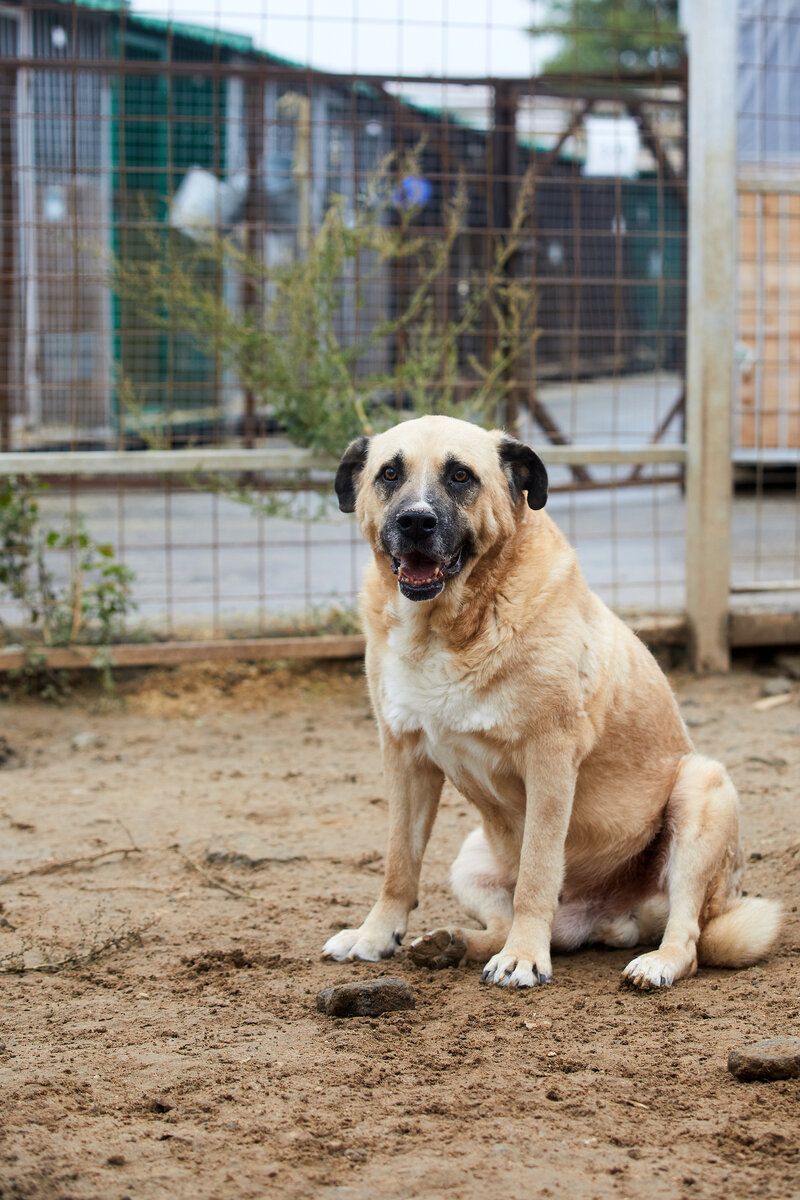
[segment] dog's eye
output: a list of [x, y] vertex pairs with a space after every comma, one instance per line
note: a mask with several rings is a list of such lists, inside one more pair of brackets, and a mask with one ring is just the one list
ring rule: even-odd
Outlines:
[[464, 483], [468, 481], [469, 477], [469, 472], [463, 468], [458, 468], [453, 471], [451, 478], [455, 483]]
[[393, 466], [386, 466], [382, 472], [382, 478], [388, 482], [394, 482], [398, 479], [397, 471]]

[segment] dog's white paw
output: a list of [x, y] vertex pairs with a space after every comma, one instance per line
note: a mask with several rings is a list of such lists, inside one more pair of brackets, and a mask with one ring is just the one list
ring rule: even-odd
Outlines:
[[395, 954], [400, 945], [400, 936], [392, 933], [389, 938], [369, 936], [360, 929], [345, 929], [334, 935], [326, 942], [322, 952], [323, 957], [337, 961], [356, 960], [375, 962]]
[[630, 962], [624, 969], [622, 974], [625, 981], [642, 990], [647, 990], [671, 987], [676, 977], [676, 970], [675, 963], [669, 958], [662, 955], [657, 951], [652, 951], [639, 956]]
[[551, 970], [540, 970], [535, 963], [528, 959], [518, 958], [501, 951], [490, 959], [482, 972], [481, 981], [507, 987], [532, 987], [552, 982]]

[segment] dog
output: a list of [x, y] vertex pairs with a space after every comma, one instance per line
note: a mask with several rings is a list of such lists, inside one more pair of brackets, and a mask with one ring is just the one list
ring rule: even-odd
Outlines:
[[417, 898], [420, 869], [446, 776], [479, 811], [482, 826], [468, 835], [451, 869], [451, 886], [466, 912], [483, 928], [439, 928], [411, 942], [410, 958], [431, 967], [483, 962], [482, 981], [521, 989], [551, 982], [551, 950], [570, 951], [587, 944], [658, 947], [639, 954], [623, 969], [624, 981], [643, 990], [664, 988], [695, 973], [699, 964], [746, 967], [769, 953], [779, 934], [780, 908], [771, 900], [742, 896], [737, 792], [723, 766], [695, 752], [666, 678], [642, 642], [586, 585], [573, 550], [544, 510], [548, 487], [546, 468], [533, 450], [507, 434], [444, 416], [426, 416], [350, 443], [336, 471], [335, 486], [341, 511], [354, 513], [373, 552], [362, 594], [368, 686], [379, 729], [389, 804], [389, 838], [382, 892], [361, 927], [335, 933], [322, 949], [328, 959], [376, 961], [397, 953]]

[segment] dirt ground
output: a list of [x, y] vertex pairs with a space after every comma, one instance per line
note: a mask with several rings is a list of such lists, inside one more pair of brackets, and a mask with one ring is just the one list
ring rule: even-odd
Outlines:
[[[630, 953], [594, 950], [557, 958], [552, 986], [520, 993], [482, 986], [475, 966], [430, 974], [406, 961], [342, 965], [320, 961], [320, 949], [332, 930], [359, 922], [379, 889], [386, 821], [376, 735], [359, 669], [356, 665], [290, 671], [284, 667], [187, 668], [124, 681], [112, 701], [82, 689], [63, 709], [13, 698], [0, 706], [0, 996], [0, 1197], [123, 1200], [159, 1198], [336, 1197], [342, 1200], [446, 1196], [500, 1200], [529, 1197], [787, 1197], [800, 1195], [800, 1081], [742, 1084], [725, 1070], [729, 1048], [759, 1038], [798, 1033], [800, 965], [798, 798], [800, 791], [800, 696], [767, 712], [753, 710], [765, 676], [741, 666], [729, 677], [698, 681], [679, 671], [672, 679], [699, 749], [725, 759], [740, 789], [749, 862], [746, 888], [783, 899], [788, 917], [780, 951], [768, 962], [744, 971], [707, 970], [661, 995], [620, 990], [619, 975]], [[447, 868], [475, 817], [462, 797], [448, 788], [429, 850], [412, 935], [459, 916], [447, 886]], [[399, 974], [417, 990], [417, 1010], [377, 1018], [331, 1019], [314, 1008], [317, 991], [339, 981]], [[12, 971], [22, 954], [28, 969], [50, 963], [53, 971]], [[240, 862], [208, 860], [231, 849]]]

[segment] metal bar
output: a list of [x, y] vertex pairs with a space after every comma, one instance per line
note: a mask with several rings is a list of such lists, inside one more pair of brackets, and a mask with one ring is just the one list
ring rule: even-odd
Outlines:
[[[649, 88], [656, 92], [659, 105], [666, 107], [680, 107], [682, 99], [663, 94], [664, 83], [679, 85], [684, 81], [680, 69], [670, 71], [660, 70], [657, 74], [633, 74], [620, 81], [619, 76], [582, 73], [576, 78], [555, 75], [535, 77], [467, 76], [447, 75], [448, 85], [499, 87], [509, 87], [529, 95], [533, 88], [541, 94], [559, 97], [590, 96], [597, 100], [618, 100]], [[169, 60], [168, 69], [172, 75], [196, 76], [245, 76], [263, 75], [274, 81], [295, 81], [302, 77], [317, 85], [374, 87], [378, 91], [387, 83], [408, 84], [431, 84], [431, 75], [386, 74], [382, 75], [346, 74], [296, 67], [268, 59], [245, 62], [241, 56], [234, 61]], [[141, 76], [164, 75], [165, 61], [134, 58], [86, 58], [79, 59], [80, 72]], [[72, 58], [39, 58], [21, 55], [5, 60], [9, 69], [73, 71]]]
[[[569, 439], [563, 432], [544, 404], [537, 397], [535, 393], [530, 397], [529, 408], [532, 416], [553, 445], [558, 446], [569, 446]], [[582, 466], [570, 463], [575, 483], [586, 484], [591, 484], [591, 474]]]
[[686, 568], [687, 600], [693, 666], [700, 671], [726, 671], [729, 665], [728, 624], [732, 482], [731, 437], [736, 289], [735, 283], [736, 135], [736, 22], [731, 20], [729, 0], [707, 0], [691, 6], [689, 21], [690, 120], [689, 125], [689, 211], [687, 389]]
[[638, 119], [643, 140], [655, 159], [661, 175], [675, 194], [684, 209], [687, 203], [687, 193], [686, 180], [680, 177], [673, 166], [664, 150], [660, 140], [641, 104], [630, 100], [627, 104], [629, 112]]
[[536, 177], [538, 182], [544, 177], [548, 175], [557, 161], [566, 142], [575, 134], [582, 124], [585, 118], [591, 111], [595, 103], [595, 98], [590, 98], [583, 103], [573, 115], [571, 120], [559, 136], [554, 144], [536, 165]]
[[[13, 452], [0, 454], [0, 477], [13, 475], [34, 476], [106, 476], [215, 473], [231, 473], [243, 471], [285, 472], [332, 471], [337, 463], [328, 456], [299, 448], [231, 449], [202, 448], [185, 450], [157, 450], [137, 452], [111, 451]], [[683, 444], [668, 445], [648, 444], [624, 448], [606, 445], [592, 446], [573, 444], [561, 446], [543, 445], [536, 449], [546, 464], [567, 466], [585, 464], [681, 464], [687, 461], [687, 446]]]
[[[677, 398], [666, 414], [662, 419], [656, 429], [651, 440], [654, 444], [659, 442], [665, 434], [675, 417], [685, 409], [685, 388]], [[638, 479], [641, 473], [641, 463], [632, 471], [631, 481]]]

